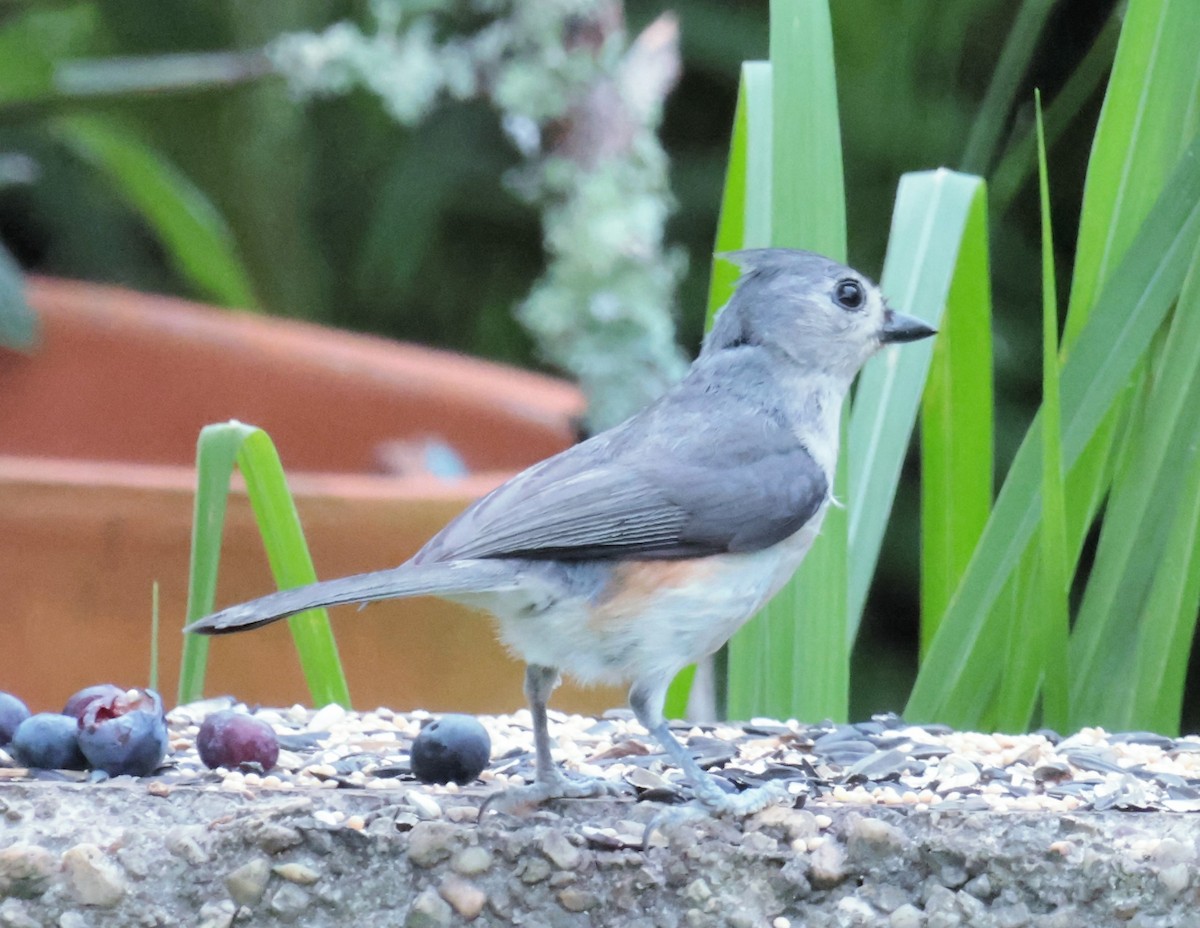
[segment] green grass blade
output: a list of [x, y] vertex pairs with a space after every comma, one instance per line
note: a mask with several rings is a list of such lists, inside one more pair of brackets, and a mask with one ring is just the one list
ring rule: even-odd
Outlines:
[[1189, 656], [1192, 650], [1200, 602], [1200, 483], [1200, 465], [1194, 444], [1186, 472], [1188, 476], [1177, 500], [1176, 512], [1158, 573], [1139, 624], [1144, 629], [1133, 682], [1133, 710], [1122, 727], [1134, 728], [1143, 726], [1169, 734], [1179, 734]]
[[[957, 435], [953, 440], [965, 439], [966, 450], [976, 450], [975, 432], [986, 432], [987, 467], [990, 472], [990, 335], [986, 335], [988, 322], [987, 299], [986, 190], [980, 178], [944, 170], [903, 175], [897, 194], [881, 285], [893, 307], [939, 326], [958, 272], [961, 251], [977, 273], [981, 257], [982, 277], [983, 304], [962, 307], [972, 317], [964, 334], [963, 354], [970, 352], [987, 382], [988, 408], [982, 421], [968, 419], [971, 436]], [[846, 446], [849, 470], [848, 517], [849, 573], [849, 642], [854, 640], [878, 557], [930, 365], [936, 344], [931, 340], [887, 352], [868, 363], [857, 385]], [[984, 339], [967, 345], [964, 340], [977, 332], [981, 307]], [[981, 530], [990, 500], [990, 480], [983, 496], [984, 508], [977, 531]]]
[[[1110, 72], [1121, 28], [1123, 10], [1118, 8], [1110, 16], [1083, 58], [1047, 107], [1044, 118], [1044, 136], [1046, 149], [1050, 151], [1066, 130], [1080, 115]], [[989, 180], [990, 204], [995, 217], [1003, 215], [1036, 167], [1036, 128], [1031, 125], [1008, 146]]]
[[[247, 492], [263, 539], [271, 568], [280, 589], [315, 582], [316, 576], [277, 452], [265, 431], [240, 423], [232, 422], [203, 428], [199, 441], [197, 461], [198, 477], [188, 609], [188, 622], [212, 612], [229, 480], [235, 461], [246, 481]], [[315, 706], [334, 702], [349, 706], [349, 695], [325, 610], [311, 610], [288, 619], [300, 661]], [[186, 636], [180, 686], [180, 702], [201, 697], [208, 640], [194, 636]]]
[[1124, 19], [1113, 68], [1088, 164], [1067, 319], [1062, 338], [1067, 353], [1079, 334], [1102, 286], [1109, 278], [1158, 197], [1185, 146], [1198, 129], [1200, 74], [1200, 5], [1188, 0], [1130, 0]]
[[925, 654], [960, 580], [991, 511], [993, 492], [993, 371], [987, 203], [981, 186], [968, 214], [938, 337], [934, 341], [930, 371], [921, 409], [921, 611], [920, 652]]
[[[1088, 163], [1068, 312], [1063, 334], [1063, 353], [1069, 354], [1102, 285], [1106, 282], [1162, 190], [1187, 141], [1197, 132], [1200, 112], [1200, 5], [1186, 0], [1131, 0], [1125, 15], [1112, 72]], [[1125, 404], [1120, 402], [1067, 477], [1068, 546], [1076, 558], [1112, 479], [1114, 442]]]
[[[1166, 670], [1162, 642], [1176, 640], [1179, 628], [1179, 602], [1188, 600], [1183, 588], [1190, 571], [1180, 566], [1189, 562], [1198, 539], [1179, 539], [1178, 521], [1190, 519], [1190, 486], [1196, 466], [1196, 411], [1200, 403], [1200, 262], [1199, 254], [1162, 346], [1147, 399], [1133, 425], [1128, 458], [1121, 466], [1109, 501], [1094, 565], [1082, 602], [1072, 642], [1074, 724], [1133, 724], [1134, 701], [1128, 697], [1137, 678], [1156, 691]], [[1174, 708], [1164, 717], [1135, 716], [1138, 724], [1178, 727], [1180, 688], [1161, 701], [1141, 698], [1139, 711], [1166, 703]], [[1161, 611], [1151, 611], [1146, 604], [1158, 597], [1170, 604]], [[1157, 643], [1143, 650], [1141, 641]]]
[[227, 306], [252, 307], [255, 303], [249, 275], [239, 258], [233, 235], [211, 200], [161, 154], [146, 144], [136, 135], [98, 117], [78, 115], [56, 119], [52, 125], [54, 134], [66, 147], [108, 177], [112, 184], [158, 235], [174, 267], [205, 297]]
[[[238, 452], [238, 465], [246, 481], [247, 492], [260, 530], [273, 574], [280, 589], [315, 583], [317, 576], [278, 454], [268, 435], [261, 429], [247, 436]], [[349, 695], [326, 611], [321, 609], [301, 613], [288, 620], [303, 671], [315, 705], [323, 705], [333, 702], [349, 706]]]
[[[1195, 139], [1104, 290], [1062, 368], [1063, 467], [1068, 470], [1076, 463], [1136, 367], [1180, 289], [1200, 234], [1200, 138]], [[1000, 671], [994, 656], [1004, 637], [990, 613], [1038, 526], [1040, 511], [1041, 422], [1037, 419], [1021, 445], [968, 569], [919, 672], [907, 709], [912, 717], [968, 725], [974, 721], [961, 715], [969, 694], [992, 687]]]
[[1010, 113], [1047, 19], [1057, 0], [1023, 0], [999, 56], [988, 87], [968, 136], [961, 164], [963, 171], [974, 174], [986, 174], [992, 166], [1000, 139], [1007, 127]]
[[1039, 540], [1041, 563], [1040, 610], [1030, 608], [1029, 615], [1040, 615], [1043, 675], [1043, 724], [1065, 731], [1069, 720], [1068, 644], [1070, 627], [1070, 571], [1067, 548], [1064, 475], [1062, 464], [1060, 371], [1057, 288], [1046, 149], [1040, 94], [1035, 94], [1036, 112], [1039, 188], [1042, 236], [1043, 340], [1043, 397], [1042, 408], [1043, 462], [1042, 485], [1043, 516]]
[[158, 691], [159, 687], [160, 652], [160, 608], [159, 585], [157, 579], [152, 585], [151, 622], [150, 655], [150, 662], [148, 678], [148, 688]]
[[[193, 516], [186, 624], [212, 612], [214, 607], [222, 536], [226, 511], [230, 476], [235, 466], [238, 448], [252, 427], [232, 422], [207, 426], [201, 430], [197, 445], [197, 483]], [[179, 704], [202, 699], [210, 640], [205, 636], [185, 635], [184, 640], [178, 694]]]

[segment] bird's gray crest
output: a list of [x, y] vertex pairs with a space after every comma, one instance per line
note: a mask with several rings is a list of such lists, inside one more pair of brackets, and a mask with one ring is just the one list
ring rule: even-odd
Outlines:
[[732, 263], [742, 271], [743, 277], [756, 273], [773, 273], [788, 272], [827, 276], [846, 272], [850, 269], [819, 253], [804, 250], [780, 248], [755, 248], [716, 253], [715, 257]]

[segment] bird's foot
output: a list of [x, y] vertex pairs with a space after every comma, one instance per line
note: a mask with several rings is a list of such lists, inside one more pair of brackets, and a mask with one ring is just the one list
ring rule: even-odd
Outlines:
[[745, 818], [773, 805], [794, 801], [785, 784], [779, 781], [769, 781], [761, 786], [735, 793], [725, 792], [707, 777], [695, 790], [696, 800], [702, 807], [712, 815], [736, 818]]
[[524, 814], [536, 807], [557, 799], [591, 799], [625, 794], [626, 790], [621, 784], [600, 778], [569, 778], [557, 772], [552, 778], [540, 778], [533, 783], [523, 786], [509, 788], [489, 795], [480, 807], [479, 820], [489, 811], [509, 814]]
[[667, 807], [653, 816], [647, 824], [643, 837], [643, 851], [649, 848], [653, 834], [665, 828], [679, 825], [689, 821], [708, 820], [715, 818], [729, 818], [744, 819], [772, 805], [793, 802], [794, 798], [782, 782], [770, 781], [761, 786], [736, 793], [725, 792], [706, 776], [703, 780], [694, 785], [695, 799], [687, 804]]

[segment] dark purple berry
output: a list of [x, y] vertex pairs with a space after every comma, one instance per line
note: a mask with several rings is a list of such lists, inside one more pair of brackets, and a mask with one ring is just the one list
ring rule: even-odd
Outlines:
[[421, 782], [443, 784], [452, 782], [462, 785], [474, 781], [488, 764], [491, 748], [490, 737], [481, 723], [471, 715], [448, 714], [425, 725], [414, 740], [411, 755], [411, 771]]
[[113, 684], [101, 684], [87, 687], [73, 694], [67, 701], [62, 713], [80, 720], [89, 705], [97, 699], [106, 699], [111, 700], [123, 695], [126, 691]]
[[79, 746], [91, 767], [114, 776], [123, 775], [146, 776], [154, 772], [165, 757], [168, 745], [167, 728], [160, 697], [155, 691], [136, 689], [122, 691], [117, 688], [117, 694], [93, 699], [87, 704], [78, 722]]
[[18, 726], [26, 719], [30, 717], [30, 713], [26, 705], [18, 698], [8, 693], [0, 692], [0, 747], [7, 745], [11, 740]]
[[275, 731], [267, 722], [249, 715], [231, 710], [221, 710], [207, 715], [200, 727], [196, 742], [197, 749], [202, 762], [209, 768], [225, 767], [234, 768], [244, 764], [256, 764], [264, 771], [270, 770], [278, 760], [279, 746]]
[[27, 718], [17, 727], [8, 750], [19, 763], [32, 768], [82, 770], [86, 768], [86, 762], [80, 750], [77, 735], [77, 721], [69, 716], [52, 713], [38, 713]]

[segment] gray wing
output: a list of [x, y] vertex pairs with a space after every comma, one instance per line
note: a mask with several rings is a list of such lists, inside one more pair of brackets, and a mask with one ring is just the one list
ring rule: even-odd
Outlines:
[[524, 471], [468, 509], [429, 542], [414, 559], [419, 562], [467, 558], [675, 558], [758, 550], [790, 536], [812, 517], [828, 495], [828, 479], [782, 418], [763, 411], [760, 405], [738, 398], [685, 395], [669, 398], [623, 424]]

